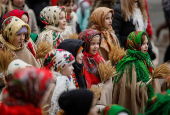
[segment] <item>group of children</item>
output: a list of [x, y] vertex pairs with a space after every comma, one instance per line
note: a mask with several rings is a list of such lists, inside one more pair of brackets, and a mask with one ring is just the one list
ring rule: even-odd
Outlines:
[[[104, 7], [100, 7], [94, 10], [90, 18], [94, 25], [90, 29], [86, 29], [77, 36], [71, 33], [69, 27], [72, 22], [72, 16], [75, 15], [63, 6], [47, 6], [40, 13], [40, 20], [46, 25], [33, 43], [30, 36], [31, 31], [28, 24], [29, 20], [27, 13], [20, 10], [14, 10], [6, 14], [3, 19], [2, 28], [0, 38], [0, 45], [1, 53], [11, 54], [11, 64], [4, 69], [1, 63], [0, 71], [2, 76], [5, 76], [5, 87], [2, 93], [3, 98], [0, 108], [0, 112], [5, 115], [20, 114], [34, 114], [38, 115], [42, 114], [59, 115], [97, 115], [99, 111], [103, 115], [133, 115], [146, 112], [147, 108], [145, 109], [147, 100], [153, 98], [155, 93], [159, 93], [160, 89], [159, 82], [154, 79], [151, 83], [147, 84], [154, 69], [154, 67], [148, 53], [148, 45], [149, 37], [145, 31], [137, 31], [131, 32], [127, 38], [127, 49], [118, 64], [113, 63], [110, 65], [116, 65], [116, 75], [111, 74], [107, 79], [103, 80], [98, 68], [102, 64], [106, 64], [110, 63], [109, 56], [110, 52], [113, 50], [113, 46], [117, 46], [117, 50], [121, 49], [117, 38], [111, 25], [114, 13], [114, 10]], [[96, 98], [96, 93], [89, 91], [92, 87], [102, 87], [101, 91], [99, 91], [99, 98]], [[40, 58], [34, 59], [38, 53], [41, 54]], [[68, 15], [70, 17], [69, 24], [67, 19]], [[9, 74], [7, 70], [13, 71]], [[4, 85], [1, 81], [0, 85]], [[47, 44], [43, 46], [44, 42]], [[110, 105], [112, 104], [119, 104], [117, 105]], [[19, 13], [13, 13], [17, 11]], [[109, 68], [103, 68], [107, 70]], [[4, 77], [0, 78], [4, 80]], [[10, 58], [9, 56], [6, 61]], [[21, 59], [17, 61], [16, 59]]]

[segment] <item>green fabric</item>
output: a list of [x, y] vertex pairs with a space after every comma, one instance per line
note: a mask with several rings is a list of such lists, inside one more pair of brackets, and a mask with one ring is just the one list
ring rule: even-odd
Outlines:
[[38, 35], [38, 34], [31, 33], [30, 36], [34, 43], [36, 42]]
[[168, 91], [161, 94], [161, 93], [156, 94], [154, 97], [153, 97], [147, 101], [147, 105], [145, 109], [145, 115], [170, 115], [170, 90], [166, 90]]
[[[141, 32], [136, 31], [131, 33], [130, 34], [127, 39], [127, 45], [128, 49], [126, 54], [123, 58], [118, 64], [116, 68], [118, 74], [119, 75], [115, 76], [114, 85], [120, 80], [124, 73], [125, 71], [127, 75], [128, 74], [129, 74], [130, 84], [132, 80], [132, 67], [134, 66], [136, 73], [137, 78], [137, 82], [139, 82], [141, 81], [145, 83], [148, 81], [149, 81], [149, 76], [154, 68], [153, 69], [153, 65], [149, 55], [148, 52], [146, 53], [141, 52], [141, 38], [143, 33], [145, 33], [145, 31], [141, 31]], [[147, 89], [148, 98], [150, 98], [154, 95], [154, 91], [152, 87], [151, 82], [147, 87], [148, 91]], [[129, 68], [129, 72], [128, 70]], [[127, 84], [128, 86], [128, 83]]]
[[106, 107], [105, 107], [102, 112], [101, 115], [116, 115], [121, 112], [125, 112], [129, 114], [130, 115], [131, 115], [130, 111], [129, 110], [124, 108], [124, 107], [117, 105], [111, 105]]

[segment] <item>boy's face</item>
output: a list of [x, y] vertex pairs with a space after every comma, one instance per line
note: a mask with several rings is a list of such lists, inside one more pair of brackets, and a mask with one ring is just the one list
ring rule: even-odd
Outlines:
[[71, 77], [73, 73], [74, 67], [72, 65], [72, 64], [68, 66], [62, 70], [61, 69], [61, 74], [67, 76], [67, 77]]
[[73, 4], [74, 6], [73, 0], [70, 2], [72, 3], [68, 3], [65, 5], [67, 12], [67, 14], [71, 15], [70, 14], [72, 13], [73, 9]]
[[148, 40], [146, 34], [145, 37], [144, 35], [145, 39], [141, 47], [141, 52], [146, 53], [148, 50]]
[[60, 29], [65, 29], [66, 27], [66, 19], [65, 12], [63, 11], [61, 11], [59, 17], [59, 23], [58, 27], [62, 28]]
[[21, 8], [25, 3], [25, 0], [13, 0], [13, 4], [17, 7]]
[[94, 55], [98, 52], [99, 48], [100, 41], [100, 37], [99, 36], [97, 37], [93, 37], [90, 42], [90, 49], [89, 53], [93, 55]]
[[17, 35], [16, 35], [13, 41], [12, 45], [13, 45], [18, 48], [21, 47], [21, 46], [23, 43], [24, 42], [26, 33], [21, 33]]
[[82, 52], [83, 51], [79, 52], [77, 56], [76, 55], [76, 60], [78, 64], [82, 64], [83, 60], [83, 56], [84, 56]]

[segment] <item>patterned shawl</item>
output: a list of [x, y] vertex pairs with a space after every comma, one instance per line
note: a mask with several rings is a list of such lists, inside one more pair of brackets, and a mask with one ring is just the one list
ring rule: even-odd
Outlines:
[[[133, 76], [131, 76], [132, 74], [132, 68], [134, 64], [137, 76], [137, 82], [139, 82], [141, 81], [145, 83], [148, 81], [149, 81], [149, 75], [151, 75], [153, 69], [153, 64], [148, 53], [144, 53], [140, 51], [141, 49], [141, 42], [142, 34], [146, 32], [144, 31], [137, 31], [135, 32], [131, 32], [127, 38], [127, 46], [128, 48], [127, 53], [123, 58], [118, 64], [116, 70], [117, 68], [117, 73], [119, 73], [115, 78], [114, 85], [118, 82], [124, 73], [128, 68], [129, 66], [129, 72], [126, 73], [129, 74], [130, 80], [131, 81]], [[151, 83], [148, 86], [147, 84], [148, 91], [147, 89], [148, 98], [151, 98], [154, 94], [154, 92]]]
[[87, 87], [88, 88], [90, 88], [92, 84], [98, 84], [100, 81], [100, 77], [98, 71], [97, 66], [100, 62], [104, 63], [102, 62], [106, 62], [105, 61], [102, 56], [99, 55], [98, 52], [94, 55], [92, 55], [89, 53], [90, 47], [90, 42], [93, 37], [97, 35], [101, 35], [99, 34], [101, 33], [95, 30], [85, 29], [87, 30], [82, 31], [79, 35], [78, 39], [85, 41], [85, 45], [83, 55], [84, 55], [83, 60], [84, 65], [85, 69], [84, 71]]

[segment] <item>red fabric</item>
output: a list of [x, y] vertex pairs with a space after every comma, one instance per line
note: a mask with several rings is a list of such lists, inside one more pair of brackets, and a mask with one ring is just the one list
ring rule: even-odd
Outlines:
[[11, 16], [15, 16], [21, 19], [22, 15], [25, 14], [27, 15], [28, 19], [28, 24], [29, 22], [29, 17], [28, 13], [22, 10], [16, 9], [14, 10], [13, 10], [5, 14], [2, 19], [2, 22], [7, 18]]
[[12, 106], [6, 105], [2, 102], [0, 106], [0, 114], [5, 115], [42, 115], [42, 111], [41, 108], [36, 108], [30, 104], [24, 105], [18, 105]]
[[35, 53], [33, 49], [33, 47], [31, 43], [32, 42], [28, 42], [27, 48], [33, 55], [35, 58]]
[[152, 27], [150, 21], [149, 15], [148, 8], [147, 0], [143, 0], [145, 1], [145, 6], [148, 17], [148, 19], [147, 24], [148, 22], [147, 29], [146, 30], [149, 36], [151, 36], [153, 34]]
[[56, 6], [58, 1], [59, 0], [51, 0], [51, 2], [52, 6]]
[[98, 54], [98, 53], [97, 51], [96, 55], [92, 55], [86, 52], [83, 52], [84, 58], [83, 56], [84, 69], [85, 67], [84, 73], [86, 81], [87, 87], [87, 88], [91, 88], [92, 83], [93, 84], [97, 84], [100, 83], [100, 77], [98, 72], [97, 67], [99, 63], [104, 63], [105, 61], [102, 56]]

